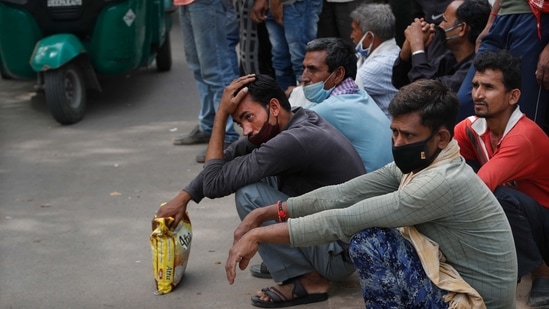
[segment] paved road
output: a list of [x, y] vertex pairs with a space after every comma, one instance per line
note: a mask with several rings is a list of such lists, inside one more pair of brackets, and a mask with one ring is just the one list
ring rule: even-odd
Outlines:
[[[194, 229], [191, 255], [186, 274], [179, 288], [167, 295], [155, 297], [149, 243], [150, 219], [161, 202], [171, 198], [201, 170], [201, 164], [196, 164], [193, 157], [206, 146], [171, 146], [171, 139], [179, 134], [187, 134], [196, 124], [199, 105], [195, 83], [185, 65], [178, 26], [172, 32], [174, 61], [173, 71], [159, 74], [153, 67], [131, 75], [101, 80], [105, 92], [91, 95], [87, 112], [82, 122], [69, 126], [61, 126], [50, 115], [43, 95], [34, 93], [32, 81], [0, 80], [0, 264], [0, 308], [250, 308], [250, 296], [256, 291], [271, 284], [269, 280], [252, 278], [247, 270], [238, 274], [236, 284], [231, 286], [226, 282], [224, 264], [232, 239], [232, 233], [238, 222], [232, 196], [191, 205], [189, 210]], [[334, 286], [332, 299], [313, 308], [362, 308], [361, 301], [354, 281]]]
[[[49, 114], [43, 95], [34, 93], [32, 81], [14, 81], [0, 80], [0, 265], [0, 308], [251, 308], [249, 298], [257, 290], [272, 284], [269, 280], [252, 278], [247, 270], [238, 274], [236, 285], [228, 285], [225, 278], [224, 264], [232, 239], [232, 232], [238, 223], [232, 196], [190, 205], [190, 215], [195, 231], [186, 276], [179, 287], [169, 295], [155, 296], [149, 244], [150, 220], [159, 204], [174, 196], [177, 191], [200, 171], [201, 165], [194, 162], [194, 157], [204, 146], [175, 147], [171, 145], [171, 138], [188, 132], [195, 126], [198, 107], [197, 91], [190, 72], [185, 66], [178, 26], [172, 33], [174, 61], [173, 71], [158, 74], [154, 68], [141, 70], [133, 75], [101, 80], [105, 92], [90, 95], [88, 110], [83, 121], [70, 126], [60, 126]], [[326, 302], [301, 308], [364, 308], [355, 279], [333, 285], [330, 299]]]

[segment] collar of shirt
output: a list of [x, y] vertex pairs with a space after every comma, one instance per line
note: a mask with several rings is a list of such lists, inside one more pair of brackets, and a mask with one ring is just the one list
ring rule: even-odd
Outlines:
[[332, 91], [331, 96], [333, 96], [345, 94], [353, 94], [358, 92], [359, 90], [358, 86], [355, 82], [351, 77], [348, 77], [335, 87], [336, 88]]

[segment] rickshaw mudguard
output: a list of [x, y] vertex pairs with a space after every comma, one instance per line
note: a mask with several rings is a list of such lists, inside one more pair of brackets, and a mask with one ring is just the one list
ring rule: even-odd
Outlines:
[[29, 64], [29, 60], [35, 44], [43, 35], [32, 15], [27, 11], [16, 6], [11, 5], [7, 5], [0, 1], [0, 68], [3, 76], [8, 77], [22, 79], [29, 79], [36, 78], [36, 73]]
[[46, 71], [52, 69], [57, 69], [74, 59], [80, 55], [87, 52], [81, 42], [75, 35], [63, 33], [64, 34], [57, 34], [49, 36], [37, 42], [31, 57], [31, 67], [37, 72]]

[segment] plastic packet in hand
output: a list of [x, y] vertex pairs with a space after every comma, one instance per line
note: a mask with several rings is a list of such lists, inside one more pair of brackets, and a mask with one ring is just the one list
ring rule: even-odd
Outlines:
[[154, 295], [162, 295], [171, 292], [179, 283], [183, 277], [187, 266], [190, 252], [192, 237], [192, 228], [189, 216], [186, 212], [185, 215], [173, 231], [167, 227], [175, 220], [172, 218], [153, 218], [153, 230], [150, 236], [150, 241], [152, 253], [152, 261], [153, 271], [157, 289]]

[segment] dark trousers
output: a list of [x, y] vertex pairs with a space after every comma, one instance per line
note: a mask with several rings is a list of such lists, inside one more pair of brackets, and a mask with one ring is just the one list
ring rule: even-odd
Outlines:
[[511, 226], [517, 252], [518, 266], [518, 274], [519, 278], [529, 273], [541, 265], [543, 260], [549, 265], [549, 210], [538, 204], [535, 200], [523, 193], [514, 189], [500, 186], [493, 192], [503, 208]]

